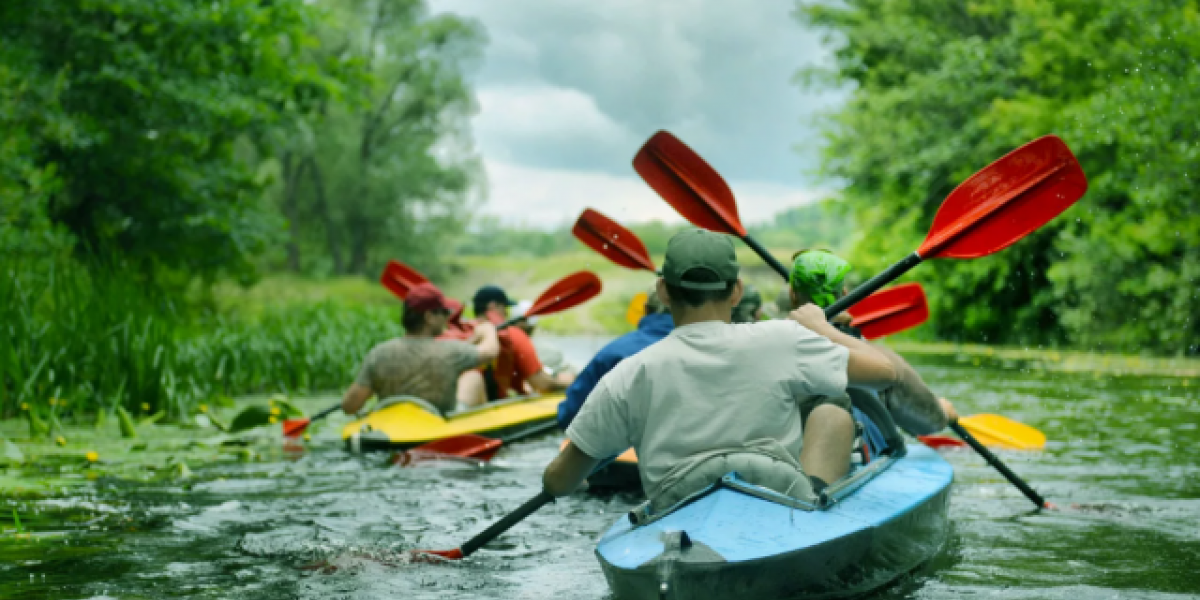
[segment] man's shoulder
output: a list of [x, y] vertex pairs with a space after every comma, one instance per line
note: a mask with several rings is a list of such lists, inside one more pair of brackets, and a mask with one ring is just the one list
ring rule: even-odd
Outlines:
[[379, 343], [371, 351], [371, 355], [395, 357], [418, 353], [443, 353], [475, 348], [469, 342], [453, 339], [439, 339], [424, 337], [409, 336], [392, 339]]

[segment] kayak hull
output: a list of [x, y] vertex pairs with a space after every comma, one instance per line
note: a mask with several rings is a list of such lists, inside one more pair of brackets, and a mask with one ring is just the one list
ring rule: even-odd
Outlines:
[[598, 541], [596, 553], [616, 599], [682, 598], [712, 600], [731, 598], [810, 599], [847, 598], [875, 590], [932, 558], [944, 544], [949, 527], [948, 510], [952, 468], [931, 449], [913, 446], [906, 457], [895, 460], [888, 468], [827, 509], [808, 511], [765, 500], [739, 490], [720, 487], [648, 525], [633, 529], [628, 519], [621, 519]]
[[356, 420], [343, 427], [342, 437], [350, 451], [403, 450], [437, 440], [470, 434], [496, 436], [507, 438], [521, 436], [532, 431], [543, 431], [554, 427], [558, 404], [565, 397], [560, 393], [530, 398], [520, 398], [490, 403], [481, 407], [443, 417], [433, 407], [418, 399], [400, 399], [387, 402], [364, 418]]

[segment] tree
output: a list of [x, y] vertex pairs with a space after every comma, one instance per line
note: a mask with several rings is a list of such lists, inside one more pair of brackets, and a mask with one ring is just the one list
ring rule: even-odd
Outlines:
[[856, 87], [850, 102], [829, 120], [825, 170], [849, 182], [843, 197], [865, 234], [852, 253], [859, 268], [873, 272], [918, 244], [943, 198], [965, 177], [1022, 143], [1046, 133], [1058, 133], [1075, 152], [1089, 178], [1090, 190], [1077, 206], [1014, 247], [986, 259], [958, 262], [938, 261], [913, 273], [930, 288], [934, 328], [944, 338], [1002, 342], [1069, 342], [1110, 349], [1200, 353], [1200, 303], [1195, 292], [1200, 271], [1200, 208], [1195, 181], [1200, 129], [1193, 116], [1200, 107], [1200, 76], [1193, 59], [1200, 50], [1200, 23], [1194, 3], [1181, 1], [1061, 0], [1052, 3], [1029, 0], [848, 0], [836, 4], [804, 3], [797, 12], [804, 22], [825, 29], [838, 50], [832, 70], [806, 72], [808, 85], [852, 82]]
[[77, 238], [82, 253], [114, 254], [150, 273], [164, 267], [186, 274], [249, 273], [252, 257], [283, 225], [262, 202], [264, 182], [256, 177], [255, 164], [239, 157], [239, 145], [269, 129], [279, 116], [305, 102], [305, 94], [319, 94], [322, 82], [310, 78], [299, 49], [309, 42], [305, 33], [310, 11], [301, 0], [196, 2], [187, 0], [21, 0], [0, 5], [0, 46], [4, 46], [6, 68], [18, 67], [15, 84], [33, 97], [46, 98], [40, 114], [26, 111], [26, 141], [20, 157], [7, 157], [6, 170], [19, 161], [58, 174], [60, 185], [44, 200], [45, 215]]
[[[396, 255], [429, 269], [436, 265], [440, 240], [462, 230], [467, 197], [481, 177], [465, 121], [475, 107], [462, 72], [477, 55], [484, 35], [476, 24], [451, 15], [429, 16], [422, 0], [333, 0], [320, 6], [324, 12], [316, 63], [342, 66], [343, 91], [293, 127], [279, 158], [279, 204], [292, 229], [286, 257], [291, 269], [311, 268], [315, 263], [335, 273], [376, 273], [383, 261]], [[302, 261], [302, 248], [310, 248], [313, 259]]]

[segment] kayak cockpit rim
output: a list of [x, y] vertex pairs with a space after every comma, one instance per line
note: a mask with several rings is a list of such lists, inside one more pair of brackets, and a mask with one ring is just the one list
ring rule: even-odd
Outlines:
[[832, 484], [820, 493], [816, 503], [791, 496], [743, 480], [736, 471], [726, 474], [713, 484], [690, 495], [664, 510], [657, 513], [650, 512], [650, 500], [645, 502], [629, 511], [627, 517], [634, 528], [650, 524], [721, 488], [733, 490], [757, 498], [792, 508], [811, 512], [825, 510], [830, 508], [851, 495], [872, 479], [882, 473], [899, 459], [885, 455], [877, 458], [866, 466], [858, 469], [851, 474]]
[[356, 418], [360, 419], [390, 407], [400, 404], [412, 404], [433, 415], [441, 417], [449, 421], [467, 416], [533, 400], [541, 399], [547, 397], [542, 395], [520, 396], [492, 402], [473, 408], [448, 413], [444, 413], [427, 401], [419, 397], [406, 395], [399, 395], [380, 400], [368, 413]]

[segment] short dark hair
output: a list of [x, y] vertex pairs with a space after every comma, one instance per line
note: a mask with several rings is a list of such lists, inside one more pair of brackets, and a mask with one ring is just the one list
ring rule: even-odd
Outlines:
[[[664, 282], [667, 288], [668, 294], [673, 304], [677, 302], [692, 308], [698, 307], [710, 302], [729, 300], [737, 280], [725, 282], [725, 288], [717, 290], [700, 290], [680, 287]], [[683, 280], [699, 283], [710, 283], [719, 281], [716, 273], [706, 269], [691, 269], [683, 274]]]
[[[412, 333], [420, 330], [424, 324], [424, 317], [427, 312], [435, 312], [437, 311], [425, 311], [413, 309], [405, 306], [402, 311], [401, 323], [406, 332]], [[450, 311], [442, 311], [447, 313]]]

